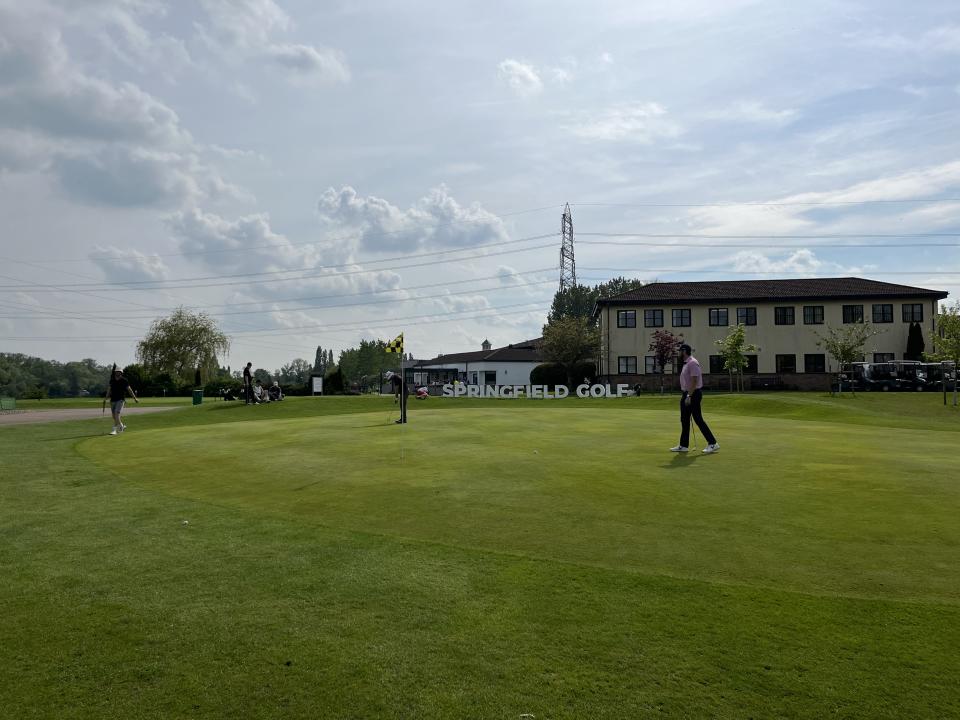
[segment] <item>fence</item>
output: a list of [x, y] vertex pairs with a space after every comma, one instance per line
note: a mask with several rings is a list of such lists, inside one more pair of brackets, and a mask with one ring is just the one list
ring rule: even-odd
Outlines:
[[16, 402], [15, 398], [9, 397], [0, 397], [0, 412], [15, 410], [16, 408]]

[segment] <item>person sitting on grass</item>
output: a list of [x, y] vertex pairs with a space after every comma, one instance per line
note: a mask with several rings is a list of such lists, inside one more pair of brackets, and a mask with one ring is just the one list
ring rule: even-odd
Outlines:
[[257, 380], [253, 392], [254, 404], [264, 404], [270, 402], [269, 394], [263, 386], [260, 380]]
[[283, 400], [283, 394], [278, 382], [274, 381], [272, 385], [268, 391], [269, 401], [279, 401]]

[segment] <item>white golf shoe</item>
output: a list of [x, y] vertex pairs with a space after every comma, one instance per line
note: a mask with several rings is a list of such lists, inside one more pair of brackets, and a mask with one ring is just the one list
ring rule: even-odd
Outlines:
[[118, 429], [114, 426], [112, 430], [109, 434], [113, 436], [118, 434]]
[[126, 425], [121, 422], [120, 427], [119, 425], [119, 430], [121, 433], [126, 429]]
[[679, 445], [670, 449], [671, 452], [680, 453], [685, 453], [689, 452], [689, 448], [685, 446]]
[[708, 444], [706, 448], [701, 452], [704, 454], [712, 454], [718, 452], [720, 448], [718, 442], [713, 444]]

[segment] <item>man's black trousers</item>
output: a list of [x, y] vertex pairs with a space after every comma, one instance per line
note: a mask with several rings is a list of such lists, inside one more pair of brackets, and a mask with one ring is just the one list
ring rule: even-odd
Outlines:
[[690, 447], [689, 439], [691, 415], [696, 424], [700, 429], [705, 439], [708, 444], [713, 444], [717, 441], [703, 418], [701, 409], [702, 391], [698, 388], [689, 395], [691, 399], [689, 406], [687, 405], [686, 400], [688, 396], [688, 392], [684, 391], [680, 402], [682, 431], [679, 445], [685, 447]]

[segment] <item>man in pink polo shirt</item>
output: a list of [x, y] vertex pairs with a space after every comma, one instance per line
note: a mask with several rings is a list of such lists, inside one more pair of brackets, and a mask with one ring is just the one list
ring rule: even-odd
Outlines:
[[702, 416], [701, 407], [703, 381], [700, 363], [692, 356], [692, 348], [687, 344], [681, 344], [679, 348], [679, 360], [683, 365], [680, 375], [680, 384], [682, 392], [681, 405], [681, 421], [682, 431], [679, 445], [671, 448], [671, 452], [686, 453], [689, 449], [690, 420], [692, 416], [707, 442], [707, 447], [703, 450], [703, 454], [712, 454], [719, 451], [719, 445]]

